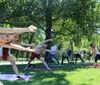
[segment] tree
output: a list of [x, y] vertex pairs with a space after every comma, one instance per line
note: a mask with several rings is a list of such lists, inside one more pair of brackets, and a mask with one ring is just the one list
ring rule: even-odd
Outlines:
[[[28, 25], [33, 24], [37, 26], [44, 31], [45, 36], [46, 35], [45, 39], [53, 38], [56, 37], [56, 43], [58, 40], [58, 42], [62, 40], [63, 41], [65, 41], [65, 39], [70, 41], [75, 42], [76, 45], [80, 45], [79, 44], [78, 40], [79, 42], [84, 37], [90, 38], [93, 33], [97, 31], [97, 22], [99, 22], [98, 18], [99, 16], [98, 12], [99, 8], [95, 0], [6, 0], [6, 1], [4, 0], [5, 5], [2, 6], [6, 9], [3, 9], [5, 14], [7, 14], [7, 16], [3, 16], [6, 18], [3, 18], [0, 22], [0, 23], [5, 24], [9, 24], [10, 26], [23, 27], [30, 26]], [[50, 43], [48, 43], [48, 48], [50, 48]]]

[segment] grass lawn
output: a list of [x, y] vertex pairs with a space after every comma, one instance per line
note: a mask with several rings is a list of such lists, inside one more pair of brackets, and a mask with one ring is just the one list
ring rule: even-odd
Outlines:
[[[78, 63], [80, 64], [66, 64], [59, 66], [50, 66], [54, 68], [59, 68], [59, 70], [53, 71], [40, 71], [24, 70], [24, 69], [26, 65], [25, 64], [19, 65], [18, 66], [20, 74], [26, 74], [35, 75], [35, 76], [31, 78], [27, 81], [15, 80], [17, 81], [0, 81], [4, 83], [4, 85], [100, 85], [100, 69], [95, 69], [91, 68], [87, 69], [84, 67], [87, 65], [89, 65], [89, 63], [83, 64]], [[0, 72], [2, 72], [2, 74], [9, 73], [9, 74], [14, 73], [12, 69], [12, 66], [10, 65], [1, 65], [0, 68]], [[42, 66], [43, 68], [43, 65], [38, 64], [35, 66], [40, 67]]]

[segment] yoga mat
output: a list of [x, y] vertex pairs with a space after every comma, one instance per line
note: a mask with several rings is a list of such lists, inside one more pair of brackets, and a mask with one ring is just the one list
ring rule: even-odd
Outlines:
[[96, 64], [95, 66], [91, 65], [85, 67], [87, 68], [100, 68], [100, 64]]
[[28, 75], [18, 75], [22, 78], [20, 79], [18, 79], [15, 74], [0, 74], [0, 80], [28, 80], [32, 77], [34, 76]]
[[42, 70], [49, 71], [58, 70], [58, 68], [53, 68], [49, 69], [43, 68], [29, 68], [24, 70]]

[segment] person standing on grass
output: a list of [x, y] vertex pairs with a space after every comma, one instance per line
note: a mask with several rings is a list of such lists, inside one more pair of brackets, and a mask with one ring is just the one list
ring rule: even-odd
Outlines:
[[100, 58], [100, 53], [96, 45], [96, 42], [95, 42], [91, 44], [90, 45], [89, 51], [90, 49], [95, 56], [95, 62], [93, 66], [95, 67], [97, 64], [97, 62]]
[[80, 58], [80, 59], [84, 64], [84, 61], [81, 56], [81, 54], [84, 54], [84, 50], [82, 50], [78, 51], [78, 53], [74, 56], [76, 57], [75, 62], [76, 63], [77, 63], [77, 59]]
[[[44, 41], [38, 45], [35, 45], [37, 46], [33, 49], [35, 50], [33, 51], [29, 61], [28, 62], [28, 63], [25, 69], [28, 69], [30, 65], [30, 64], [34, 59], [35, 58], [39, 59], [41, 62], [42, 60], [42, 62], [45, 66], [46, 68], [50, 70], [50, 69], [45, 61], [40, 55], [41, 52], [46, 51], [51, 51], [47, 49], [46, 50], [47, 44], [46, 43], [50, 41], [52, 41], [52, 39], [47, 39], [49, 40]], [[26, 44], [23, 46], [28, 46], [32, 47], [32, 44]]]
[[24, 51], [32, 52], [35, 50], [33, 49], [25, 48], [17, 44], [14, 43], [19, 40], [19, 36], [14, 32], [20, 33], [25, 32], [35, 32], [36, 29], [38, 29], [34, 26], [30, 26], [29, 28], [21, 29], [23, 28], [17, 29], [18, 28], [14, 29], [4, 29], [0, 28], [0, 32], [5, 33], [14, 33], [12, 34], [1, 34], [0, 37], [0, 47], [1, 45], [0, 50], [0, 60], [7, 60], [11, 62], [13, 69], [17, 77], [17, 78], [21, 78], [19, 75], [17, 66], [16, 65], [14, 60], [10, 54], [10, 49], [14, 49]]
[[7, 44], [0, 43], [0, 46], [3, 46], [1, 47], [0, 48], [0, 60], [6, 60], [10, 61], [10, 62], [12, 65], [14, 71], [17, 77], [18, 78], [22, 78], [19, 76], [18, 69], [12, 56], [11, 54], [10, 56], [10, 49], [14, 49], [24, 51], [33, 52], [35, 50], [33, 49], [25, 48], [21, 46], [14, 44], [7, 43]]
[[69, 58], [71, 54], [71, 50], [67, 50], [63, 53], [62, 60], [62, 65], [64, 60], [66, 57], [69, 64]]
[[60, 63], [57, 55], [56, 54], [57, 52], [61, 52], [57, 49], [57, 46], [61, 43], [57, 44], [51, 47], [51, 51], [50, 49], [48, 56], [47, 57], [47, 63], [51, 60], [52, 56], [56, 61], [58, 66], [59, 64], [60, 66]]

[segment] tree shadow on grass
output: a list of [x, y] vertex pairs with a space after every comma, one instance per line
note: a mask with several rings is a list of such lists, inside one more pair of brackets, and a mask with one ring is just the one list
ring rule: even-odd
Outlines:
[[[23, 81], [19, 80], [15, 81], [1, 81], [5, 84], [3, 85], [70, 85], [70, 81], [69, 81], [64, 77], [67, 77], [67, 73], [65, 72], [69, 72], [74, 71], [78, 69], [85, 69], [83, 68], [87, 65], [91, 65], [89, 63], [87, 64], [82, 64], [78, 63], [80, 64], [66, 64], [59, 66], [49, 66], [52, 68], [59, 68], [59, 70], [53, 71], [42, 71], [44, 70], [40, 71], [26, 70], [24, 70], [25, 66], [26, 66], [25, 64], [21, 65], [17, 65], [19, 69], [20, 74], [32, 75], [35, 76], [31, 78], [27, 81]], [[0, 65], [1, 70], [0, 70], [3, 74], [7, 73], [6, 74], [8, 73], [10, 74], [14, 74], [14, 73], [12, 69], [12, 66], [10, 65], [2, 65], [1, 67]], [[40, 64], [36, 64], [36, 67], [40, 68], [38, 67], [44, 67], [44, 66]], [[87, 84], [83, 84], [81, 85], [85, 85]]]
[[70, 71], [68, 72], [74, 71], [80, 69], [87, 69], [84, 67], [91, 65], [93, 65], [93, 63], [76, 63], [78, 64], [72, 63], [68, 63], [70, 64], [63, 64], [61, 69], [64, 71]]
[[91, 85], [89, 84], [81, 83], [83, 84], [76, 84], [79, 85]]
[[[38, 71], [28, 70], [24, 70], [25, 65], [18, 65], [19, 70], [21, 74], [35, 75], [35, 76], [31, 78], [27, 81], [15, 80], [17, 81], [1, 81], [5, 84], [3, 85], [70, 85], [70, 82], [64, 78], [67, 76], [67, 75], [63, 73], [59, 74], [54, 72], [55, 71]], [[12, 66], [10, 65], [2, 65], [4, 66], [0, 66], [2, 74], [9, 74], [7, 73], [11, 74], [15, 74], [14, 73], [12, 69]]]

